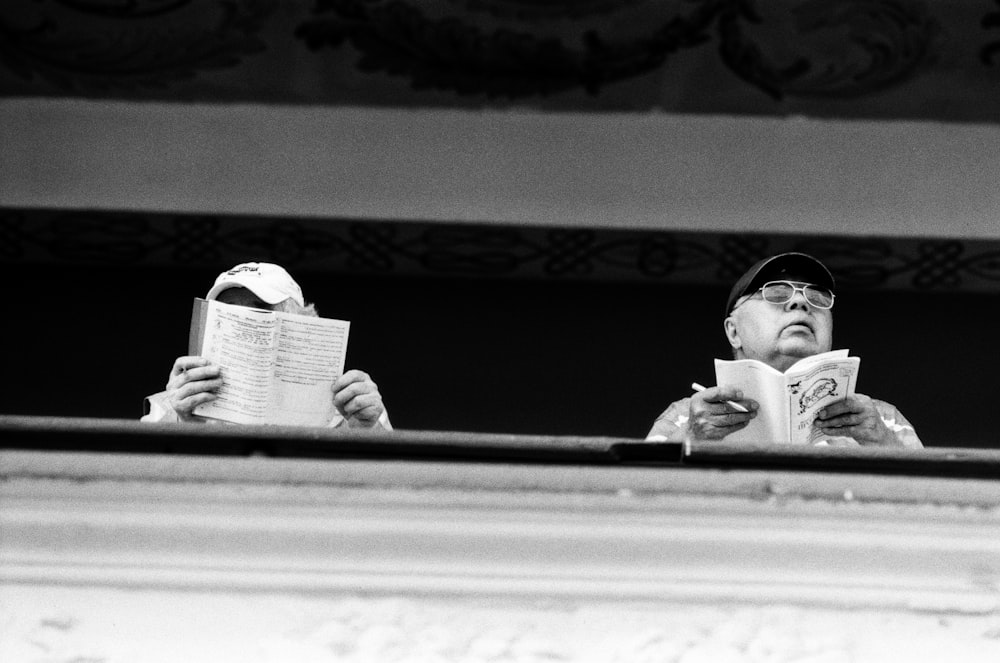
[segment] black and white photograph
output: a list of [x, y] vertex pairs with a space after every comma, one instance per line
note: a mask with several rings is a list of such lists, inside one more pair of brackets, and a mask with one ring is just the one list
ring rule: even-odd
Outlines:
[[1000, 437], [993, 419], [1000, 391], [1000, 209], [1000, 0], [6, 0], [0, 4], [0, 281], [9, 301], [0, 330], [0, 661], [7, 663], [842, 663], [1000, 661]]

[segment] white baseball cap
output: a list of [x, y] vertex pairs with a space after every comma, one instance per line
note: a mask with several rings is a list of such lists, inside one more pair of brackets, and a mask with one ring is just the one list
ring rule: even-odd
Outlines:
[[301, 288], [283, 267], [271, 263], [249, 262], [240, 264], [220, 274], [206, 296], [206, 300], [214, 300], [223, 291], [230, 288], [241, 287], [248, 289], [266, 303], [274, 305], [291, 298], [301, 306], [305, 306]]

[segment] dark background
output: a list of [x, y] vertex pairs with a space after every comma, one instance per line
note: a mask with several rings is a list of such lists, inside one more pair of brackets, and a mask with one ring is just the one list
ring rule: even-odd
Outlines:
[[[714, 384], [713, 357], [730, 357], [720, 321], [727, 288], [675, 285], [546, 280], [373, 277], [292, 270], [322, 315], [352, 321], [347, 367], [368, 371], [379, 385], [396, 429], [644, 437], [655, 417], [673, 400], [689, 394], [691, 381]], [[219, 270], [176, 268], [4, 264], [0, 269], [10, 297], [2, 341], [8, 352], [0, 412], [12, 414], [139, 418], [144, 396], [162, 389], [174, 357], [185, 353], [192, 297], [204, 295]], [[834, 348], [848, 348], [863, 359], [857, 390], [896, 404], [915, 426], [926, 446], [994, 447], [996, 297], [989, 294], [952, 294], [840, 289], [835, 312]]]

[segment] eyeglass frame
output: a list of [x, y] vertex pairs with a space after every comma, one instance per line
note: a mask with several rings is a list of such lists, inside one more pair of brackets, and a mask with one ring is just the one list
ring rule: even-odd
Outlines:
[[[803, 281], [773, 280], [765, 283], [758, 288], [753, 292], [746, 295], [733, 306], [733, 311], [758, 293], [761, 293], [761, 300], [771, 304], [782, 305], [792, 300], [797, 292], [802, 292], [804, 300], [812, 307], [821, 310], [831, 310], [834, 305], [836, 295], [830, 290], [819, 285]], [[768, 286], [773, 284], [786, 284], [792, 288], [792, 292], [788, 299], [778, 302], [772, 301], [765, 298], [762, 291]], [[806, 293], [806, 288], [812, 288], [823, 291], [829, 294], [830, 298], [830, 305], [826, 307], [820, 306], [811, 301]], [[796, 283], [803, 284], [797, 287]]]

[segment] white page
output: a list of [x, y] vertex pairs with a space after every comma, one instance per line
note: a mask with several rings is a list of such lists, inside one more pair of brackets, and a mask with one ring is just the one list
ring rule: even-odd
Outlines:
[[272, 415], [274, 423], [321, 426], [327, 424], [333, 416], [332, 384], [343, 373], [350, 323], [346, 321], [297, 315], [279, 314], [280, 322], [277, 333], [277, 353], [274, 373], [275, 387]]
[[761, 362], [750, 360], [723, 360], [715, 359], [717, 385], [735, 386], [741, 389], [745, 398], [752, 399], [758, 402], [759, 408], [757, 415], [746, 427], [727, 436], [726, 441], [765, 443], [781, 443], [789, 441], [788, 418], [788, 400], [784, 397], [785, 389], [785, 379], [783, 374]]
[[270, 388], [274, 367], [274, 350], [278, 320], [275, 312], [230, 305], [211, 300], [208, 304], [201, 355], [222, 368], [223, 383], [214, 401], [195, 407], [194, 414], [237, 423], [262, 423], [267, 419], [271, 405]]

